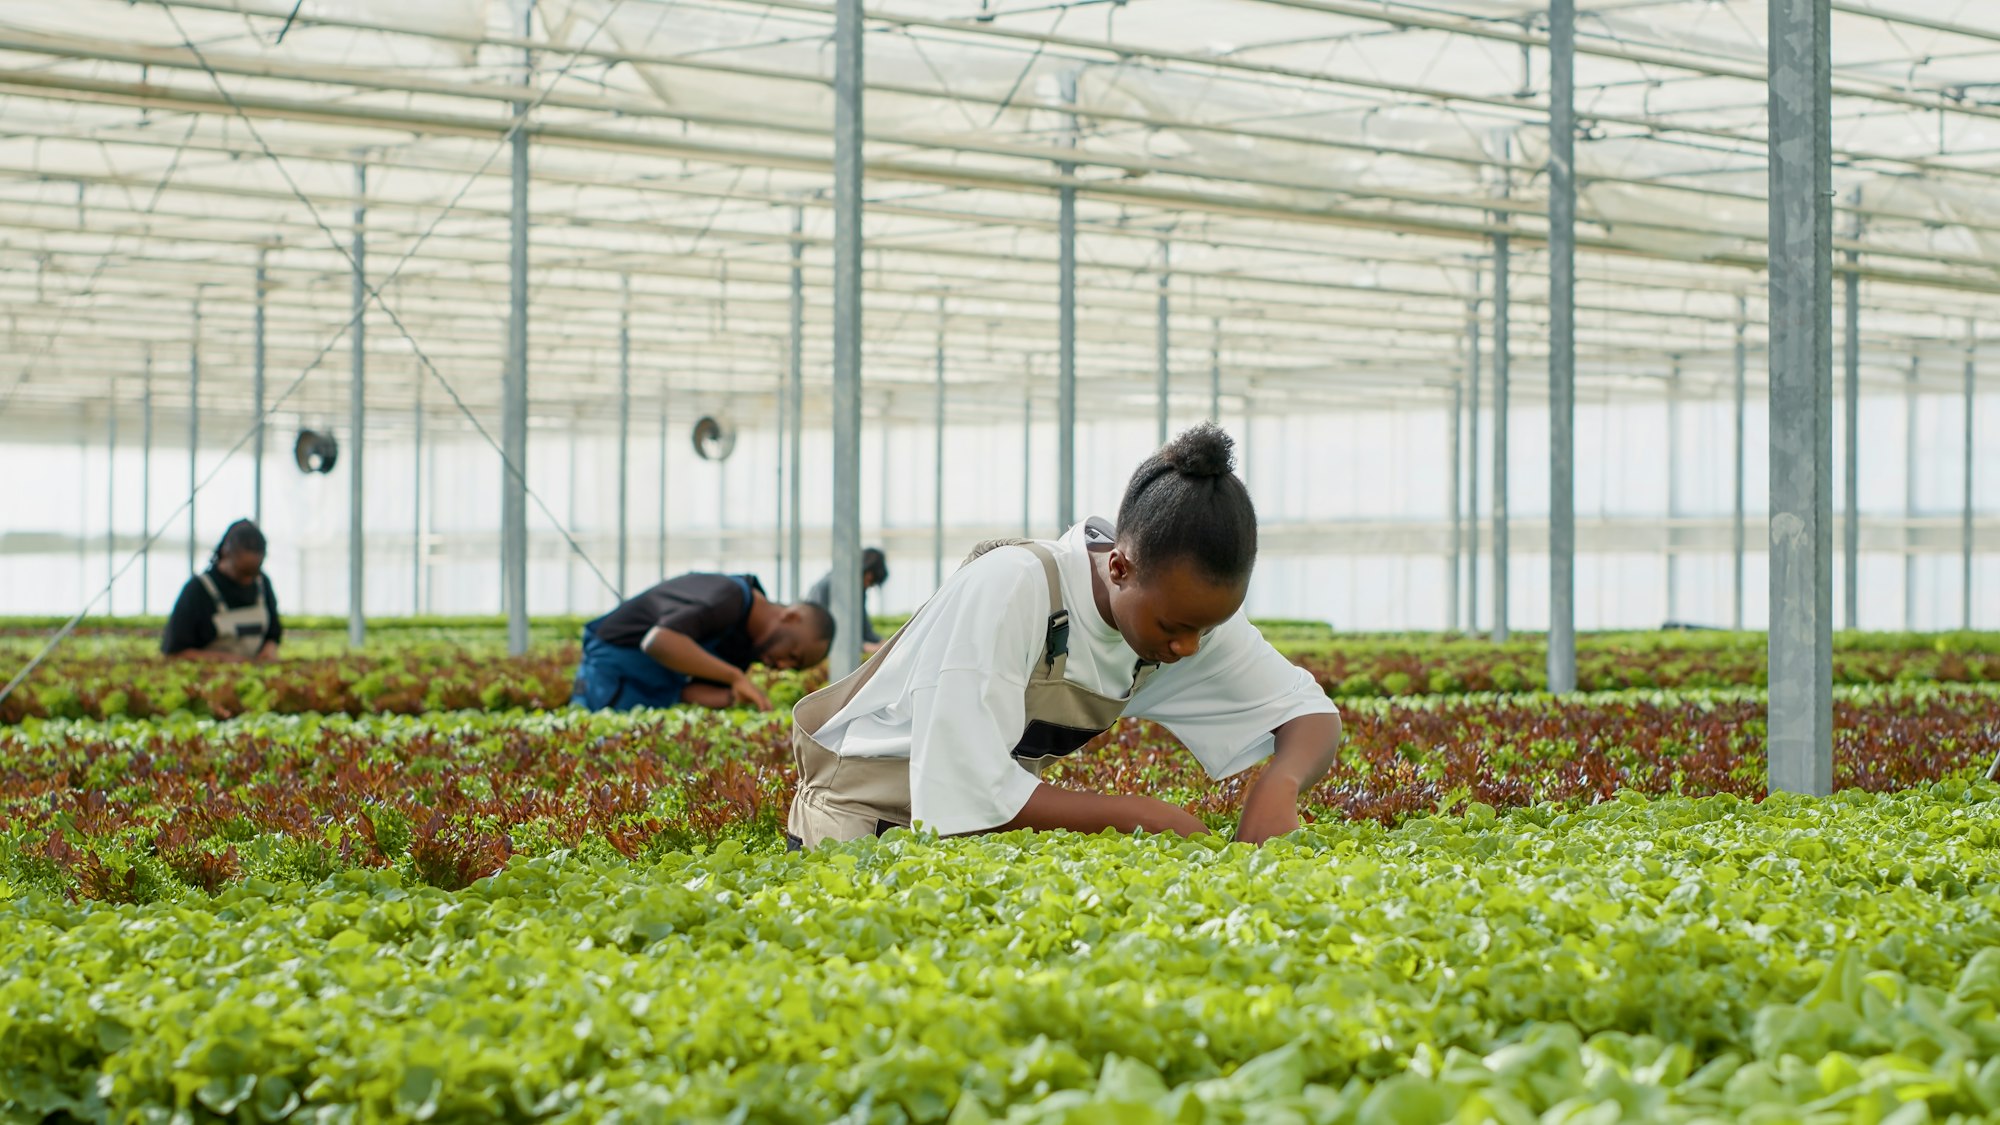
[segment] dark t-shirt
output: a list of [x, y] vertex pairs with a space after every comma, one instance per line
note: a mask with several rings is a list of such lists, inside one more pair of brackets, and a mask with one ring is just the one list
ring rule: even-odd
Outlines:
[[[604, 644], [626, 648], [639, 648], [649, 630], [656, 627], [677, 631], [712, 649], [717, 658], [747, 671], [756, 655], [754, 644], [744, 626], [747, 610], [742, 589], [734, 575], [693, 573], [666, 580], [622, 603], [598, 622], [595, 633]], [[763, 592], [760, 582], [753, 576], [741, 576], [755, 592]]]
[[[184, 586], [177, 599], [162, 635], [161, 652], [169, 655], [183, 651], [204, 649], [217, 638], [213, 618], [218, 611], [213, 599], [198, 578], [191, 578]], [[257, 600], [257, 585], [238, 583], [212, 568], [207, 573], [228, 609], [247, 608]], [[282, 639], [282, 625], [276, 600], [267, 576], [260, 574], [258, 582], [262, 584], [270, 622], [264, 640], [275, 643]]]

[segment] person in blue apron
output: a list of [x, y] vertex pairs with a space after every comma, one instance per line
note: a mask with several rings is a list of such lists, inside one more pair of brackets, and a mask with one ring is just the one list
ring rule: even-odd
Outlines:
[[162, 634], [161, 653], [175, 659], [232, 663], [276, 660], [283, 630], [274, 592], [262, 568], [268, 543], [255, 522], [245, 519], [230, 524], [213, 552], [207, 570], [190, 579], [179, 594]]
[[1127, 716], [1164, 724], [1216, 780], [1267, 762], [1245, 796], [1235, 838], [1256, 844], [1299, 827], [1298, 801], [1334, 764], [1340, 739], [1339, 713], [1312, 675], [1278, 653], [1241, 612], [1256, 555], [1256, 518], [1249, 494], [1233, 470], [1233, 443], [1210, 422], [1183, 433], [1141, 464], [1126, 488], [1115, 525], [1093, 517], [1054, 541], [1003, 540], [982, 544], [903, 628], [855, 672], [801, 700], [794, 709], [793, 749], [800, 781], [788, 822], [788, 843], [801, 848], [914, 826], [947, 836], [1022, 829], [1199, 833], [1206, 825], [1187, 810], [1150, 795], [1099, 793], [1043, 781], [1042, 772]]
[[572, 702], [591, 710], [626, 710], [638, 707], [665, 707], [684, 702], [719, 708], [741, 703], [766, 711], [771, 702], [747, 674], [753, 663], [780, 670], [808, 668], [826, 659], [834, 633], [833, 617], [822, 607], [804, 603], [788, 606], [770, 602], [755, 576], [693, 573], [661, 582], [584, 626], [582, 659], [573, 684]]

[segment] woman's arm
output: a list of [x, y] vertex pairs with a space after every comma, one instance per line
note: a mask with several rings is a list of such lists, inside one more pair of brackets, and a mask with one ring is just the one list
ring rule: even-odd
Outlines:
[[1208, 832], [1206, 825], [1186, 810], [1159, 799], [1140, 795], [1116, 795], [1064, 789], [1042, 782], [1019, 813], [1007, 823], [984, 831], [1004, 832], [1022, 829], [1047, 830], [1063, 829], [1083, 833], [1095, 833], [1109, 828], [1121, 832], [1140, 830], [1156, 833], [1172, 832], [1184, 836]]
[[234, 653], [212, 651], [205, 649], [185, 649], [168, 654], [171, 659], [194, 662], [211, 663], [245, 663], [247, 659]]
[[1245, 799], [1236, 840], [1257, 844], [1299, 828], [1297, 805], [1300, 797], [1324, 776], [1335, 762], [1342, 730], [1338, 714], [1306, 714], [1286, 722], [1275, 730], [1276, 747], [1273, 757]]

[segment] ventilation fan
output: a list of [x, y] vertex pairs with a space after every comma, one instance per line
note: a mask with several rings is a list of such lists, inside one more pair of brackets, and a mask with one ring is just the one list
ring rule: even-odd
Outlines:
[[711, 416], [704, 416], [695, 425], [692, 431], [692, 441], [696, 452], [703, 460], [719, 462], [725, 460], [732, 452], [736, 443], [737, 431], [732, 422]]
[[324, 434], [310, 430], [302, 430], [297, 437], [294, 450], [296, 463], [301, 472], [326, 474], [332, 471], [338, 459], [339, 449], [337, 440], [330, 434]]

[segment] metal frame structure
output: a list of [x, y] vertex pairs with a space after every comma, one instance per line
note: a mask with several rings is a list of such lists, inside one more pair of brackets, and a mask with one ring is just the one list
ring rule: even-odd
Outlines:
[[[512, 648], [525, 648], [530, 511], [528, 433], [591, 419], [626, 446], [632, 412], [658, 414], [663, 434], [705, 413], [781, 420], [780, 557], [800, 592], [803, 429], [834, 433], [831, 552], [843, 569], [858, 546], [860, 417], [938, 426], [1038, 407], [1022, 373], [1053, 352], [1054, 466], [1021, 468], [1063, 524], [1076, 517], [1077, 418], [1219, 415], [1224, 381], [1246, 417], [1426, 402], [1466, 412], [1467, 520], [1449, 555], [1481, 553], [1480, 338], [1490, 338], [1494, 403], [1489, 522], [1493, 634], [1507, 636], [1510, 557], [1530, 538], [1551, 548], [1552, 685], [1568, 683], [1575, 553], [1609, 533], [1573, 512], [1575, 397], [1659, 398], [1666, 357], [1679, 357], [1685, 397], [1737, 401], [1736, 529], [1742, 528], [1741, 403], [1768, 355], [1778, 402], [1793, 314], [1765, 296], [1766, 210], [1792, 123], [1766, 113], [1769, 39], [1755, 0], [1677, 0], [1585, 10], [1508, 0], [1177, 0], [1171, 11], [1090, 3], [998, 9], [970, 0], [544, 0], [499, 5], [443, 0], [383, 17], [378, 6], [327, 0], [297, 11], [279, 0], [21, 0], [0, 13], [0, 283], [11, 368], [0, 368], [0, 440], [63, 440], [157, 349], [187, 349], [189, 468], [246, 433], [351, 411], [343, 458], [360, 469], [364, 430], [389, 418], [497, 417], [505, 604]], [[1857, 394], [1896, 389], [1913, 354], [1942, 386], [1957, 359], [1976, 395], [1978, 324], [2000, 321], [1999, 110], [1976, 92], [2000, 62], [2000, 20], [1945, 3], [1777, 0], [1814, 7], [1827, 30], [1826, 117], [1841, 236], [1824, 242], [1855, 302], [1847, 358], [1851, 467]], [[1546, 402], [1551, 424], [1548, 532], [1509, 514], [1510, 417]], [[928, 310], [948, 296], [955, 325], [985, 324], [999, 347], [953, 348], [948, 402]], [[1482, 576], [1475, 560], [1451, 600], [1477, 629]], [[173, 424], [174, 380], [163, 369], [142, 404]], [[1925, 533], [1923, 550], [1970, 550], [1981, 529], [1967, 513], [1955, 544]], [[351, 249], [324, 217], [349, 205], [357, 212]], [[626, 586], [628, 498], [620, 502], [617, 587]], [[1872, 534], [1851, 512], [1842, 534], [1850, 559]], [[320, 359], [345, 338], [354, 357], [346, 379]], [[1207, 358], [1205, 396], [1170, 378]], [[365, 194], [368, 255], [394, 267], [363, 274], [360, 212]], [[1663, 551], [1703, 541], [1702, 527], [1676, 526]], [[1316, 529], [1274, 529], [1272, 542], [1313, 541]], [[189, 563], [201, 530], [188, 506]], [[597, 351], [616, 335], [615, 370]]]

